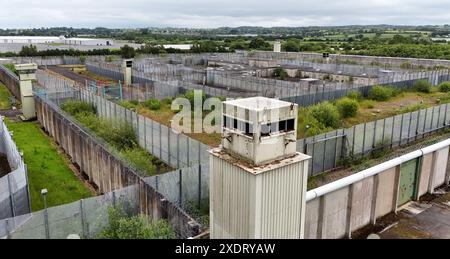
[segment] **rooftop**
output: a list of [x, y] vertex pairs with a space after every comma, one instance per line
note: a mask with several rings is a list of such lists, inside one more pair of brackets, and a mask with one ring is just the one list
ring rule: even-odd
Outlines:
[[246, 109], [260, 111], [267, 109], [275, 109], [279, 108], [290, 107], [292, 104], [289, 102], [263, 97], [253, 97], [249, 98], [246, 98], [229, 101], [223, 102], [228, 105], [237, 106]]
[[256, 175], [271, 171], [291, 164], [311, 159], [311, 157], [307, 155], [298, 152], [287, 158], [282, 158], [266, 164], [256, 166], [245, 161], [241, 159], [236, 158], [227, 153], [224, 149], [220, 148], [216, 148], [208, 151], [211, 155], [225, 160], [232, 164], [237, 166], [246, 171], [252, 174]]

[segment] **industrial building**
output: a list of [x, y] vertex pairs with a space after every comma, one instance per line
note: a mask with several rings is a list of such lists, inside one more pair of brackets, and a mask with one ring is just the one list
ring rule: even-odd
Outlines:
[[166, 49], [170, 49], [185, 50], [191, 50], [193, 46], [192, 44], [167, 44], [162, 46], [164, 47], [162, 48]]
[[0, 36], [0, 43], [3, 44], [59, 44], [72, 45], [95, 46], [109, 46], [113, 45], [113, 41], [109, 39], [80, 38], [67, 38], [63, 36], [57, 37], [30, 36]]

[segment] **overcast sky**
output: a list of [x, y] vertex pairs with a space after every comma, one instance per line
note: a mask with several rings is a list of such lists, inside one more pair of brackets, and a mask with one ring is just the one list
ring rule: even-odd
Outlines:
[[345, 1], [337, 0], [232, 0], [78, 0], [74, 1], [66, 0], [2, 0], [0, 11], [0, 28], [24, 28], [61, 26], [84, 27], [95, 27], [99, 26], [113, 28], [150, 27], [179, 27], [212, 28], [226, 26], [232, 27], [249, 25], [270, 27], [277, 26], [297, 26], [367, 24], [389, 24], [410, 25], [443, 24], [450, 23], [450, 0], [349, 0]]

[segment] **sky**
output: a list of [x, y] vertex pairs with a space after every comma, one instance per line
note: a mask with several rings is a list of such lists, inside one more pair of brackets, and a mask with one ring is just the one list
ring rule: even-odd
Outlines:
[[74, 1], [64, 0], [0, 0], [3, 4], [0, 9], [0, 28], [27, 28], [64, 26], [69, 27], [85, 28], [104, 27], [112, 28], [159, 27], [203, 28], [250, 26], [261, 26], [265, 27], [286, 26], [292, 27], [307, 26], [367, 25], [376, 24], [411, 25], [440, 25], [450, 23], [450, 0], [444, 0], [297, 0], [159, 0], [78, 0]]

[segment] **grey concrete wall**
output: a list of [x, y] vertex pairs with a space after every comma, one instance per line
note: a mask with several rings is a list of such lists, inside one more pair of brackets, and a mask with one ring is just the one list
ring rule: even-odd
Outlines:
[[199, 234], [199, 225], [179, 207], [168, 200], [160, 193], [151, 186], [121, 159], [117, 158], [109, 148], [107, 144], [96, 138], [87, 130], [76, 124], [76, 122], [64, 116], [56, 105], [46, 101], [40, 97], [36, 97], [36, 108], [38, 121], [48, 133], [62, 148], [70, 157], [72, 162], [78, 166], [81, 172], [85, 174], [88, 178], [89, 182], [96, 185], [101, 193], [110, 192], [125, 187], [137, 184], [139, 191], [139, 206], [140, 212], [148, 215], [150, 219], [157, 220], [162, 218], [167, 219], [177, 233], [183, 237], [191, 237]]
[[[325, 194], [307, 202], [305, 237], [310, 239], [351, 237], [351, 233], [367, 225], [375, 223], [377, 219], [393, 212], [396, 212], [399, 206], [397, 202], [398, 198], [400, 170], [401, 165], [396, 165], [391, 168], [357, 182], [350, 184], [339, 189]], [[417, 186], [418, 193], [416, 198], [418, 199], [425, 194], [431, 192], [445, 184], [449, 184], [449, 147], [445, 147], [432, 153], [418, 158], [422, 161], [418, 174], [419, 174]]]
[[[407, 62], [417, 66], [431, 67], [436, 66], [450, 66], [450, 60], [428, 59], [411, 58], [389, 57], [368, 56], [354, 55], [343, 55], [331, 54], [330, 57], [331, 63], [345, 63], [349, 61], [354, 62], [361, 65], [368, 65], [377, 64], [383, 67], [400, 67], [403, 63]], [[252, 57], [265, 58], [292, 59], [297, 60], [305, 59], [311, 61], [323, 61], [323, 57], [321, 53], [304, 53], [284, 52], [278, 53], [270, 52], [258, 51], [251, 54]]]

